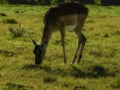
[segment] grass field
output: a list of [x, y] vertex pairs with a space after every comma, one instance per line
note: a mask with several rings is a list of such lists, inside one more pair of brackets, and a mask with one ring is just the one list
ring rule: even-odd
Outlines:
[[[66, 42], [65, 40], [67, 57], [68, 62], [64, 66], [63, 61], [63, 56], [62, 51], [60, 34], [59, 32], [55, 32], [52, 37], [48, 46], [46, 56], [43, 62], [42, 66], [34, 66], [34, 56], [32, 52], [34, 47], [31, 41], [31, 38], [39, 42], [41, 38], [43, 29], [43, 18], [45, 13], [49, 7], [45, 6], [30, 6], [20, 5], [16, 6], [12, 5], [0, 5], [0, 90], [120, 90], [120, 7], [111, 6], [107, 7], [98, 6], [90, 5], [87, 6], [90, 11], [84, 27], [83, 32], [87, 38], [87, 42], [85, 48], [82, 60], [79, 64], [74, 64], [72, 67], [70, 64], [72, 60], [77, 44], [77, 36], [72, 32], [66, 32]], [[19, 27], [20, 22], [21, 26]]]

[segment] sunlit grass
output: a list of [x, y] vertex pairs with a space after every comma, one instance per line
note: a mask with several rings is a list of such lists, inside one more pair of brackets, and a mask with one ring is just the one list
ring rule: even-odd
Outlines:
[[[116, 90], [120, 88], [120, 77], [119, 79], [120, 73], [120, 54], [119, 56], [120, 50], [120, 44], [119, 40], [120, 30], [120, 12], [119, 14], [120, 6], [116, 7], [112, 6], [108, 7], [96, 6], [91, 5], [87, 6], [90, 10], [89, 15], [84, 26], [83, 31], [87, 39], [87, 41], [84, 52], [83, 57], [80, 63], [73, 66], [70, 65], [72, 61], [77, 44], [77, 36], [72, 32], [66, 32], [66, 39], [65, 43], [66, 47], [67, 59], [68, 61], [66, 65], [63, 64], [63, 56], [61, 44], [61, 38], [59, 32], [55, 32], [52, 37], [48, 46], [46, 56], [42, 65], [38, 66], [34, 65], [34, 56], [32, 52], [34, 47], [31, 41], [31, 38], [35, 40], [39, 43], [42, 36], [43, 26], [43, 18], [45, 13], [49, 7], [44, 6], [30, 6], [20, 5], [16, 6], [12, 5], [0, 5], [0, 13], [6, 14], [6, 16], [0, 16], [0, 73], [0, 89], [9, 90], [46, 90], [85, 90], [83, 89], [90, 90], [111, 90], [115, 89]], [[21, 22], [21, 28], [24, 28], [25, 33], [20, 37], [13, 38], [9, 30], [11, 28], [17, 29]], [[3, 22], [8, 19], [17, 21], [19, 23], [15, 24], [10, 22]]]

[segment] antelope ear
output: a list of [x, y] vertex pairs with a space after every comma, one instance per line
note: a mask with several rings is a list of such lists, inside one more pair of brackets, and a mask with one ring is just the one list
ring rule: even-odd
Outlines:
[[32, 39], [33, 44], [36, 46], [38, 44]]

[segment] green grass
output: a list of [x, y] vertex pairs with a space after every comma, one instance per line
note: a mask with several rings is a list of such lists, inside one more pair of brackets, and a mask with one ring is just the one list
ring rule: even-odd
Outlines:
[[[81, 60], [80, 64], [75, 64], [74, 66], [70, 66], [77, 44], [77, 36], [72, 32], [66, 32], [66, 50], [68, 63], [65, 66], [63, 63], [63, 57], [61, 44], [60, 37], [60, 33], [58, 32], [53, 33], [53, 35], [48, 46], [46, 56], [42, 65], [43, 66], [34, 66], [34, 56], [32, 52], [34, 47], [31, 41], [31, 38], [39, 42], [41, 38], [43, 29], [43, 18], [45, 13], [49, 7], [37, 6], [30, 6], [20, 5], [16, 6], [12, 5], [0, 5], [0, 13], [4, 13], [7, 16], [3, 16], [0, 14], [0, 90], [119, 90], [120, 88], [120, 16], [120, 7], [113, 7], [115, 6], [107, 7], [97, 6], [91, 5], [87, 6], [90, 11], [84, 27], [83, 32], [87, 38], [87, 42], [85, 48], [82, 60]], [[9, 30], [11, 27], [15, 30], [19, 28], [21, 22], [21, 28], [24, 28], [24, 34], [20, 36], [13, 38], [13, 36]], [[16, 22], [18, 23], [11, 23]], [[10, 20], [10, 22], [7, 21]]]

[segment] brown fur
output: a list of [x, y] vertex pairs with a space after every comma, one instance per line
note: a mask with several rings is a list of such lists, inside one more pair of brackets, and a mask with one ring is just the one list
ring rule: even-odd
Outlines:
[[[77, 57], [78, 54], [78, 63], [79, 62], [82, 56], [82, 53], [85, 45], [86, 39], [82, 32], [81, 31], [84, 24], [87, 16], [88, 14], [88, 9], [84, 6], [77, 2], [65, 2], [67, 3], [60, 4], [56, 6], [50, 8], [45, 15], [44, 20], [44, 27], [43, 34], [42, 38], [41, 43], [40, 45], [36, 45], [34, 40], [33, 43], [35, 44], [35, 48], [34, 52], [36, 56], [35, 63], [36, 61], [36, 64], [42, 63], [43, 60], [45, 55], [47, 45], [48, 45], [50, 39], [52, 34], [56, 29], [60, 31], [61, 35], [62, 46], [63, 48], [64, 59], [64, 63], [68, 62], [67, 61], [66, 59], [65, 44], [64, 46], [65, 38], [65, 28], [68, 26], [76, 26], [73, 29], [77, 35], [78, 37], [78, 46], [75, 53], [72, 63], [74, 63]], [[79, 56], [78, 53], [78, 51], [79, 52]], [[81, 50], [80, 48], [81, 46]]]
[[88, 12], [88, 8], [85, 7], [81, 4], [77, 2], [65, 2], [67, 3], [63, 3], [56, 6], [50, 8], [45, 15], [44, 19], [44, 23], [50, 22], [53, 21], [51, 22], [55, 21], [53, 22], [57, 21], [58, 21], [58, 20], [61, 16], [75, 14], [87, 14]]

